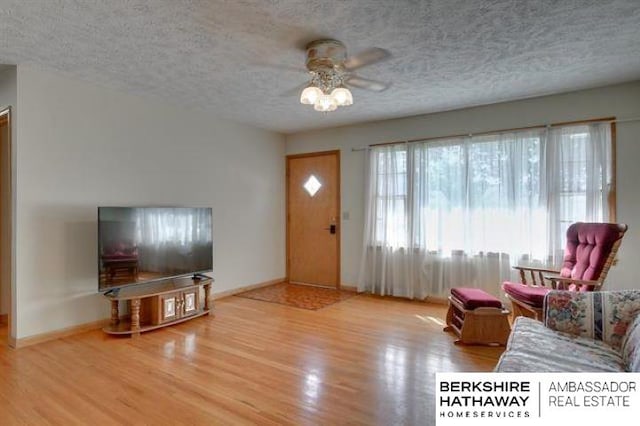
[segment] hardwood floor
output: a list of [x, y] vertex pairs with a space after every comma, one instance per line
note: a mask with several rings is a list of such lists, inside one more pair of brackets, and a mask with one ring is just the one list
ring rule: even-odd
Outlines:
[[350, 424], [434, 424], [434, 372], [439, 371], [491, 371], [502, 352], [501, 348], [453, 346], [454, 337], [441, 331], [446, 310], [444, 306], [359, 295], [317, 311], [313, 311], [232, 296], [215, 302], [215, 316], [201, 318], [169, 328], [147, 333], [136, 339], [118, 338], [94, 331], [17, 350], [0, 348], [0, 421], [1, 425], [18, 424]]

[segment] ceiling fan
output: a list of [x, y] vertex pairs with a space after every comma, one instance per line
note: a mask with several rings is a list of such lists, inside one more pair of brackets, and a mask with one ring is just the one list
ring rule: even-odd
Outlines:
[[302, 91], [300, 98], [301, 104], [312, 105], [316, 111], [327, 112], [334, 111], [340, 106], [353, 105], [353, 96], [349, 87], [380, 92], [389, 87], [389, 83], [368, 79], [356, 75], [354, 71], [371, 64], [388, 59], [391, 55], [387, 50], [375, 47], [367, 49], [355, 56], [347, 57], [345, 45], [341, 41], [330, 39], [314, 40], [306, 46], [306, 67], [311, 76], [311, 80]]

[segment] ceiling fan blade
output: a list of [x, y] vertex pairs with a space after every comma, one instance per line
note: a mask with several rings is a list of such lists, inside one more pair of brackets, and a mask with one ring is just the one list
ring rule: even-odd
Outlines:
[[374, 47], [363, 51], [354, 56], [350, 57], [345, 60], [344, 65], [347, 70], [353, 70], [378, 62], [385, 60], [391, 57], [390, 52], [386, 50], [381, 48]]
[[346, 84], [357, 88], [374, 91], [380, 92], [386, 90], [390, 85], [390, 83], [387, 83], [355, 76], [352, 76], [346, 80]]

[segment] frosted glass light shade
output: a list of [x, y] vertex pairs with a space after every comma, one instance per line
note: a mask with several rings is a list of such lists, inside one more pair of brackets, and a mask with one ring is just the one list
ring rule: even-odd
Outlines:
[[319, 96], [314, 105], [314, 110], [322, 112], [328, 112], [336, 110], [338, 105], [333, 97], [330, 95], [323, 94]]
[[302, 91], [300, 99], [300, 103], [307, 105], [314, 105], [319, 97], [323, 95], [322, 91], [318, 87], [312, 86], [308, 86]]
[[352, 94], [348, 88], [342, 87], [338, 87], [331, 92], [331, 95], [335, 100], [338, 106], [348, 106], [353, 104], [353, 98]]

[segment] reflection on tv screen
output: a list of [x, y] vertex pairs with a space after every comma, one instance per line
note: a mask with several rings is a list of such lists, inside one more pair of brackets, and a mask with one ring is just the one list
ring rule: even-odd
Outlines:
[[212, 269], [212, 208], [154, 207], [100, 207], [98, 213], [99, 237], [99, 286], [101, 290], [133, 284], [209, 271]]

